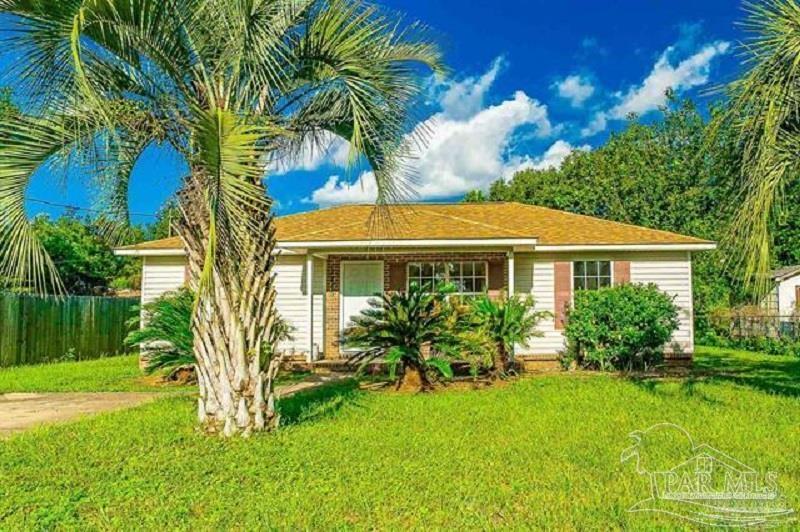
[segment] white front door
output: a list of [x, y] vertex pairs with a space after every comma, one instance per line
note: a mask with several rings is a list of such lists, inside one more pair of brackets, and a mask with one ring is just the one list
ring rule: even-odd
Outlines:
[[383, 263], [379, 261], [360, 262], [342, 262], [341, 267], [341, 308], [340, 325], [343, 330], [351, 324], [351, 318], [358, 315], [362, 310], [369, 308], [368, 301], [383, 295]]

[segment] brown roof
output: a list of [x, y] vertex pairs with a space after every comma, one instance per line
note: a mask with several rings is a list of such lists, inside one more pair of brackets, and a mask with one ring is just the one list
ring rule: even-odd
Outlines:
[[[536, 238], [540, 246], [555, 245], [705, 244], [709, 241], [679, 234], [594, 218], [537, 206], [498, 202], [493, 203], [427, 204], [397, 205], [378, 210], [372, 205], [346, 205], [276, 218], [276, 232], [278, 241], [285, 242], [359, 241], [368, 240], [406, 240]], [[121, 249], [177, 249], [182, 245], [177, 237], [125, 247]]]

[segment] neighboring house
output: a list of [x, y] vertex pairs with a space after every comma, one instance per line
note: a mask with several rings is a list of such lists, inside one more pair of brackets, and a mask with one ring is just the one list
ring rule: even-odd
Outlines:
[[773, 312], [779, 316], [788, 318], [793, 316], [797, 313], [798, 305], [800, 302], [800, 265], [784, 267], [770, 272], [770, 277], [774, 283], [774, 287], [766, 297], [764, 301], [764, 306], [771, 312]]
[[[654, 283], [673, 297], [680, 310], [680, 327], [666, 351], [671, 358], [690, 358], [693, 350], [691, 253], [715, 248], [715, 243], [706, 240], [539, 207], [515, 203], [401, 204], [383, 209], [384, 216], [376, 216], [373, 205], [349, 205], [276, 218], [277, 253], [276, 274], [277, 311], [296, 328], [293, 340], [278, 347], [306, 360], [337, 359], [347, 355], [340, 345], [341, 332], [351, 317], [365, 308], [369, 299], [380, 292], [405, 290], [411, 281], [451, 280], [465, 293], [533, 295], [538, 309], [551, 312], [553, 317], [540, 323], [541, 337], [532, 338], [529, 346], [516, 351], [527, 365], [552, 364], [564, 346], [563, 330], [566, 310], [576, 289], [590, 289], [627, 282]], [[143, 257], [142, 299], [145, 303], [185, 283], [185, 258], [180, 239], [173, 238], [119, 248], [116, 254]]]

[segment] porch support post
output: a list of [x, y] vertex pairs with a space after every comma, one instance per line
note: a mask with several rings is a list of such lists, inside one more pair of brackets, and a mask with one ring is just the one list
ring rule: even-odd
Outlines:
[[510, 297], [514, 295], [515, 275], [515, 266], [514, 251], [507, 252], [508, 272], [508, 296]]
[[307, 320], [308, 336], [307, 357], [306, 355], [307, 362], [313, 362], [314, 344], [314, 331], [313, 308], [313, 281], [314, 263], [313, 256], [309, 250], [306, 256], [306, 286], [307, 308]]

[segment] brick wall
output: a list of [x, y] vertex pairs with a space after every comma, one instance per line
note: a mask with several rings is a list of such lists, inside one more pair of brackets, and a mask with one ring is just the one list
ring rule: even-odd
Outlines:
[[384, 291], [406, 290], [407, 262], [445, 262], [468, 261], [486, 261], [489, 266], [488, 272], [489, 294], [495, 296], [507, 288], [508, 270], [506, 255], [502, 252], [456, 253], [419, 253], [410, 254], [372, 254], [350, 255], [329, 255], [327, 262], [325, 298], [325, 343], [324, 358], [329, 359], [341, 358], [340, 343], [340, 307], [341, 263], [345, 261], [363, 261], [367, 260], [384, 261]]

